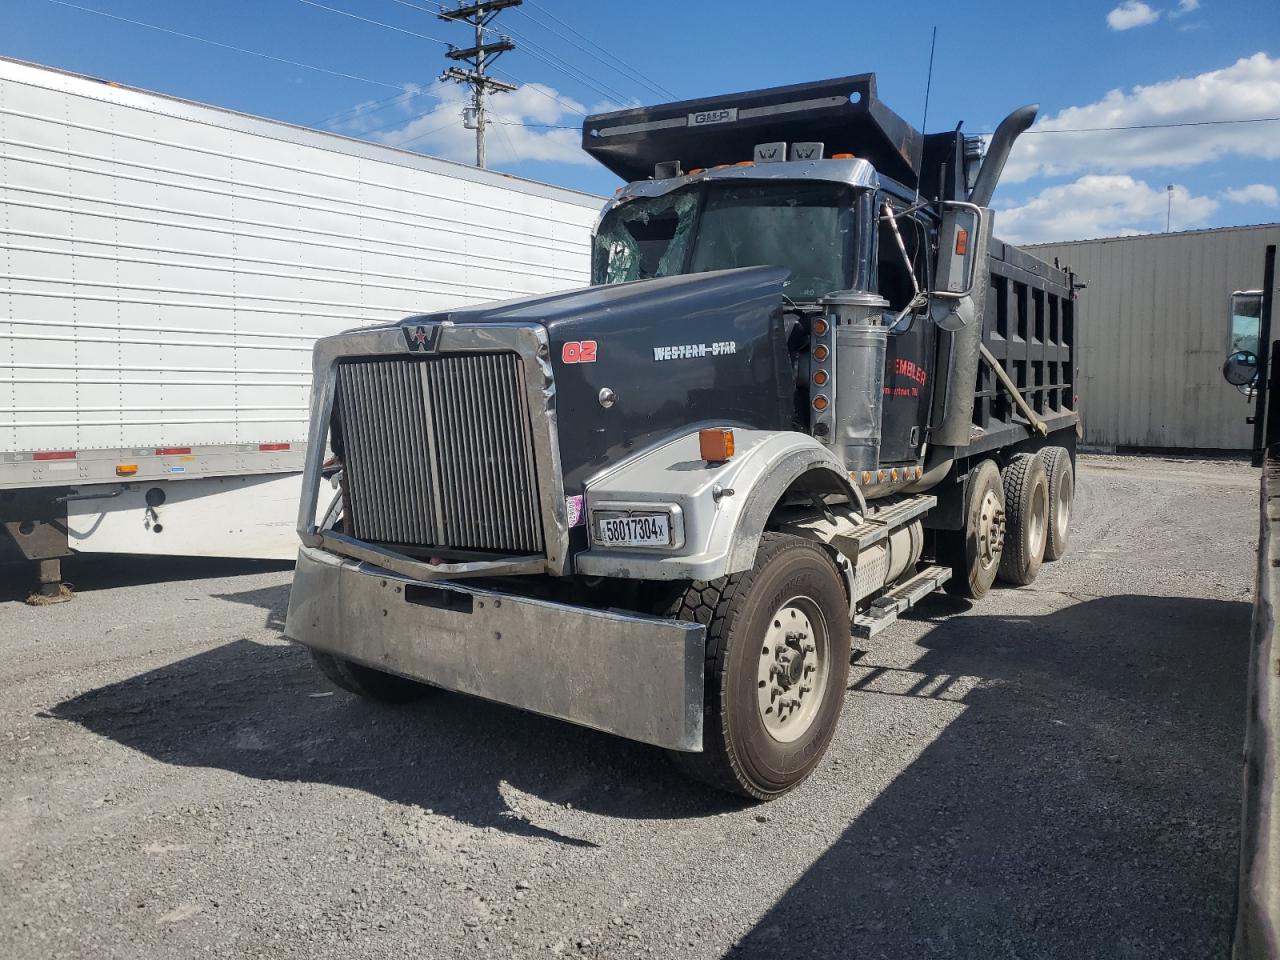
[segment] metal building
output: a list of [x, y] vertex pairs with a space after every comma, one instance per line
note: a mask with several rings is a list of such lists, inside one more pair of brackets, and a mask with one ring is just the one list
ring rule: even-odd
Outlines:
[[1101, 448], [1208, 449], [1248, 449], [1253, 429], [1244, 420], [1252, 411], [1242, 395], [1223, 381], [1220, 371], [1227, 352], [1229, 296], [1233, 290], [1261, 288], [1265, 245], [1280, 244], [1280, 223], [1028, 246], [1028, 250], [1041, 259], [1071, 268], [1089, 287], [1080, 294], [1079, 394], [1085, 445]]

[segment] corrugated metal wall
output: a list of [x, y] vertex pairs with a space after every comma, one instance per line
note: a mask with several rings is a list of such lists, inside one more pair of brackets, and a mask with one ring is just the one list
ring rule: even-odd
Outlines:
[[1244, 397], [1222, 379], [1220, 371], [1226, 353], [1228, 300], [1231, 291], [1262, 286], [1265, 245], [1280, 242], [1280, 224], [1029, 246], [1028, 251], [1052, 264], [1055, 256], [1088, 284], [1079, 301], [1079, 383], [1085, 444], [1099, 446], [1248, 449], [1253, 430], [1244, 420], [1252, 412]]

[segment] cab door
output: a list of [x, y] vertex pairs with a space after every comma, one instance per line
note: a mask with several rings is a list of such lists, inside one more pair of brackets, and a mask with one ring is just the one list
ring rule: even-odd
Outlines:
[[[936, 334], [924, 302], [890, 328], [885, 362], [880, 463], [888, 465], [918, 462], [921, 455], [932, 398]], [[917, 287], [927, 292], [931, 278], [930, 262], [937, 225], [922, 211], [901, 215], [907, 204], [882, 194], [877, 205], [876, 257], [878, 292], [890, 303], [885, 322], [890, 323], [911, 303]], [[886, 202], [896, 214], [897, 237], [885, 213]]]

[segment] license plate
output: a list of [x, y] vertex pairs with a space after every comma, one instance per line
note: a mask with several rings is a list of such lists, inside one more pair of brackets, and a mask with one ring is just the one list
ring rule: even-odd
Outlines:
[[669, 518], [666, 514], [654, 515], [630, 516], [600, 519], [598, 523], [598, 539], [601, 544], [615, 546], [664, 546], [670, 544]]

